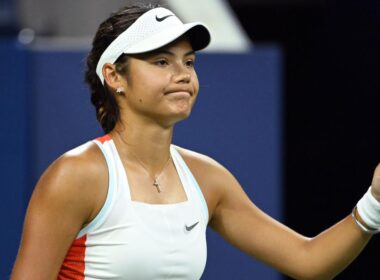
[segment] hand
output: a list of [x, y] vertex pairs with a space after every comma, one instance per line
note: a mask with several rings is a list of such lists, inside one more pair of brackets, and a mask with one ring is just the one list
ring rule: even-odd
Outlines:
[[372, 194], [376, 199], [376, 200], [380, 202], [380, 164], [378, 164], [374, 172], [374, 173], [371, 185], [372, 185]]

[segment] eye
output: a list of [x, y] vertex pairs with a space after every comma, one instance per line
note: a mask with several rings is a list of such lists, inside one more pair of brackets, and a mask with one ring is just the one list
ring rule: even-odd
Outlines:
[[186, 61], [185, 64], [187, 67], [192, 68], [194, 67], [195, 63], [196, 62], [192, 59], [190, 59]]
[[160, 66], [164, 66], [168, 65], [168, 61], [167, 60], [162, 58], [163, 59], [157, 59], [154, 63], [155, 65]]

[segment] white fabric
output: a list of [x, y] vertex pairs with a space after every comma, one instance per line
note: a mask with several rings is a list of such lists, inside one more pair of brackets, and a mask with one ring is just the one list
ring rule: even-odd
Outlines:
[[[104, 64], [109, 63], [114, 63], [121, 54], [134, 54], [148, 52], [164, 46], [178, 38], [196, 26], [202, 26], [207, 30], [206, 26], [199, 22], [184, 24], [169, 10], [161, 7], [159, 8], [152, 9], [142, 15], [128, 28], [113, 41], [102, 54], [97, 65], [96, 71], [102, 83], [104, 84], [104, 79], [102, 71]], [[207, 43], [202, 47], [206, 47]]]
[[371, 192], [371, 186], [366, 193], [358, 203], [357, 205], [357, 209], [360, 216], [366, 225], [371, 228], [376, 229], [380, 229], [380, 202], [377, 201], [374, 197]]
[[[109, 209], [102, 209], [101, 212], [107, 213], [100, 223], [90, 224], [88, 232], [82, 231], [81, 235], [86, 234], [85, 251], [85, 279], [130, 279], [134, 280], [151, 279], [159, 280], [164, 279], [191, 280], [200, 279], [206, 263], [207, 254], [205, 233], [208, 221], [208, 215], [204, 198], [193, 176], [190, 172], [174, 146], [171, 147], [172, 158], [187, 196], [187, 201], [173, 204], [148, 204], [131, 200], [128, 178], [112, 139], [103, 143], [95, 141], [101, 149], [105, 156], [109, 170], [110, 176], [115, 178], [113, 186], [108, 187], [115, 192], [108, 192], [107, 200], [111, 201], [108, 205]], [[184, 227], [193, 225], [200, 222], [189, 231]]]
[[195, 19], [204, 23], [209, 27], [212, 34], [212, 41], [205, 51], [208, 52], [219, 52], [246, 53], [252, 50], [254, 46], [239, 20], [238, 17], [230, 6], [229, 1], [225, 0], [190, 0], [164, 0], [174, 12], [182, 19], [187, 22], [191, 22]]

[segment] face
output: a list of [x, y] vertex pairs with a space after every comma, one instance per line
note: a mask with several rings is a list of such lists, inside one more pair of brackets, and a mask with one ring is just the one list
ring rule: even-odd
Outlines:
[[125, 91], [124, 106], [120, 106], [122, 110], [125, 108], [125, 114], [134, 114], [160, 123], [164, 125], [172, 125], [177, 122], [188, 117], [198, 94], [199, 85], [196, 73], [194, 68], [195, 54], [189, 42], [186, 38], [182, 38], [159, 50], [150, 53], [138, 55], [129, 58], [128, 63], [128, 72], [123, 80]]

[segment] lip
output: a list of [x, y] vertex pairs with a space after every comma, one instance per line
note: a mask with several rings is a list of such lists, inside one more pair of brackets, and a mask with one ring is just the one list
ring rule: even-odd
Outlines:
[[184, 95], [189, 96], [187, 95], [193, 96], [193, 95], [192, 91], [183, 89], [178, 89], [180, 90], [173, 90], [165, 93], [165, 95], [175, 95], [182, 96]]

